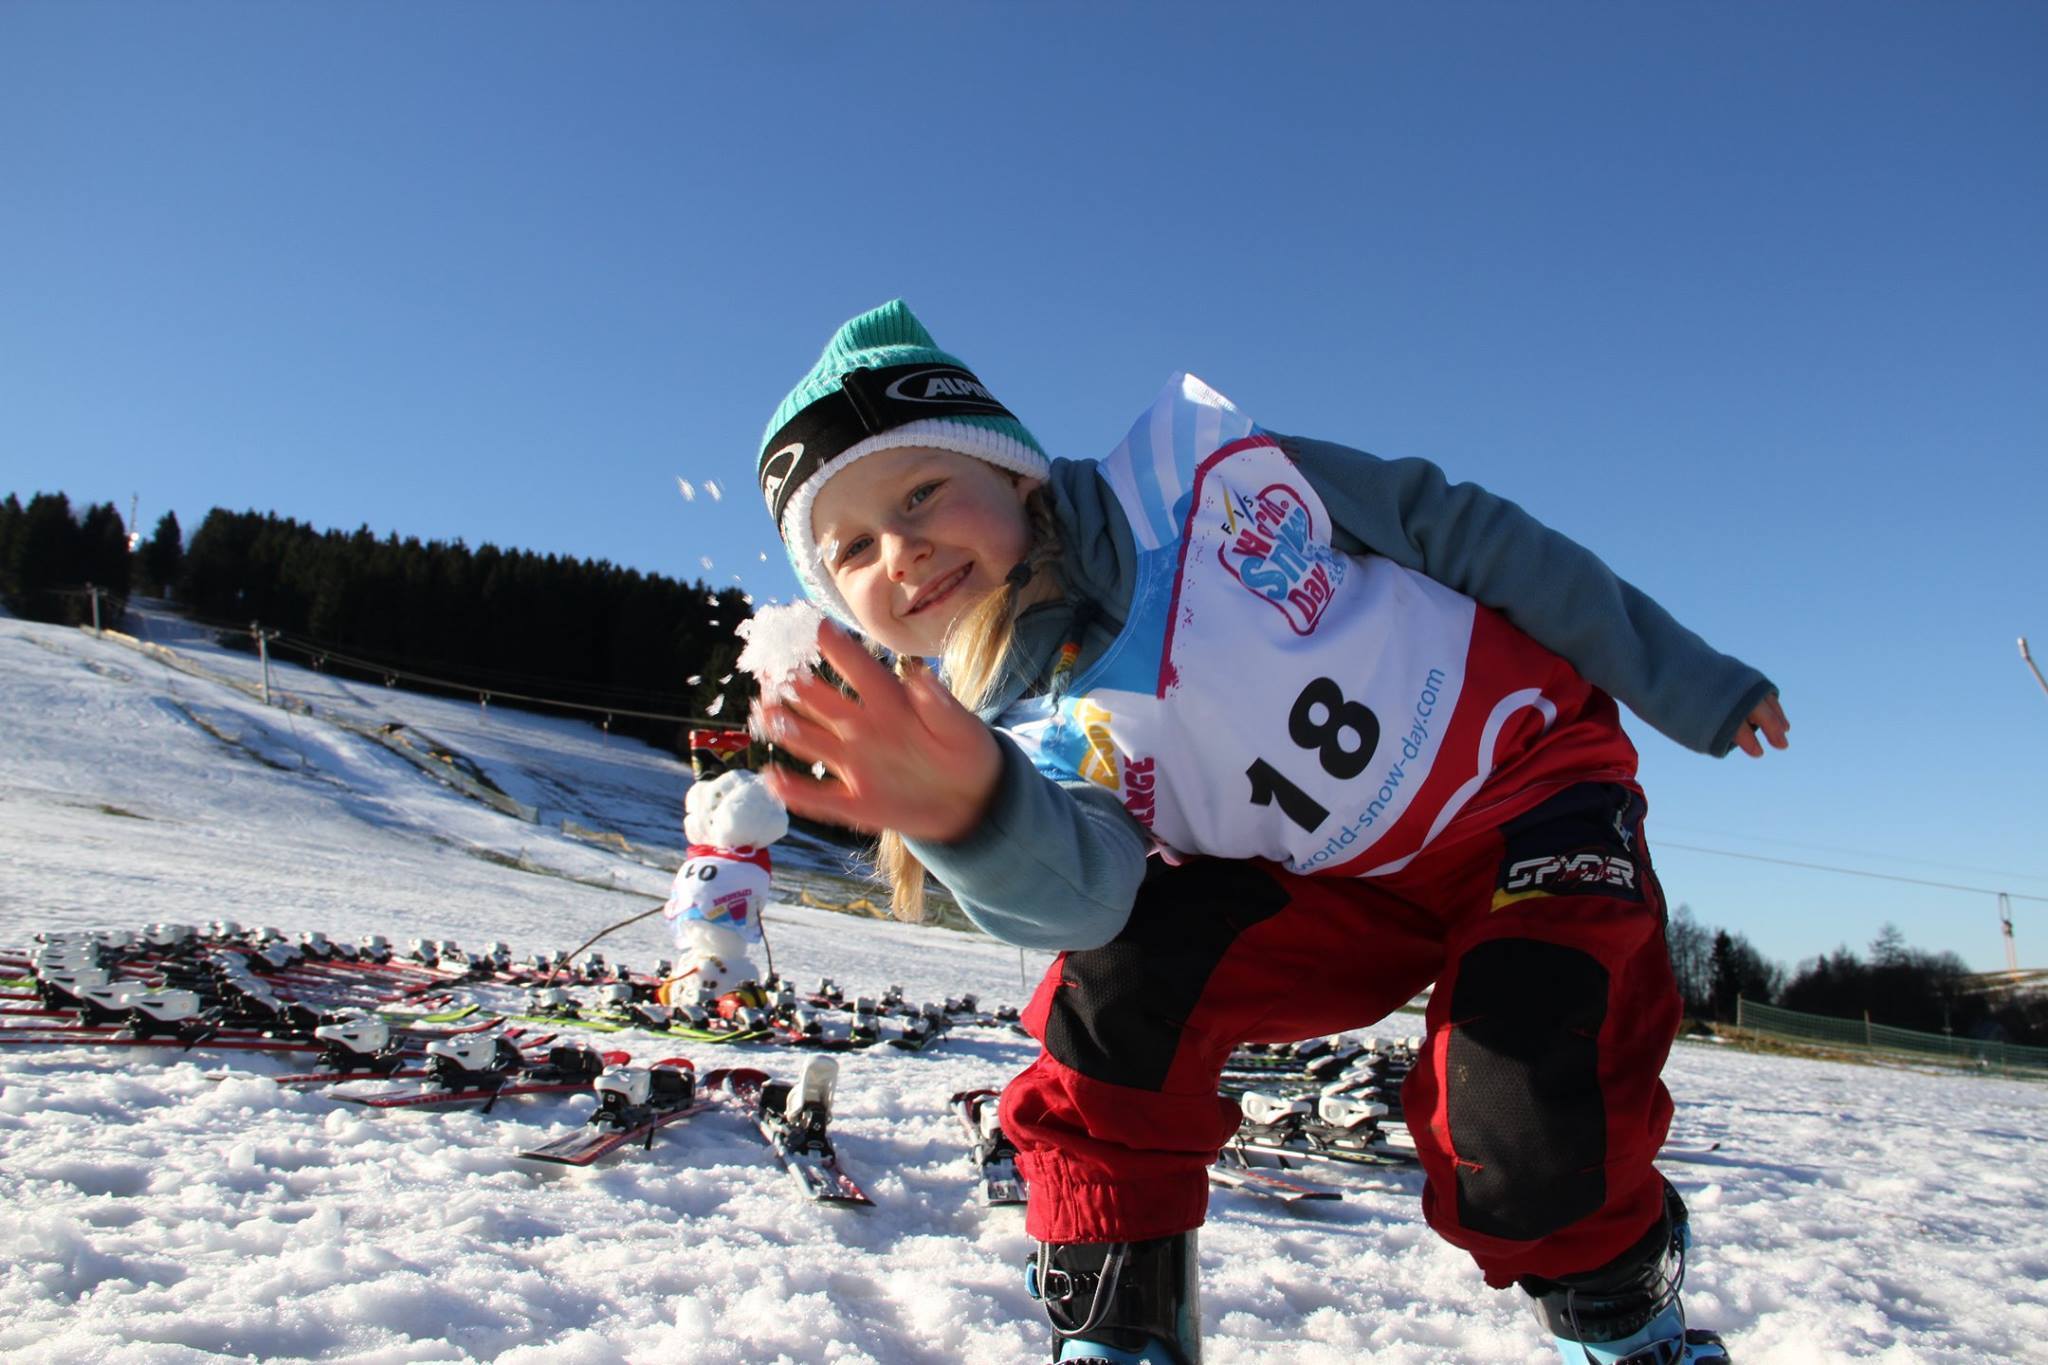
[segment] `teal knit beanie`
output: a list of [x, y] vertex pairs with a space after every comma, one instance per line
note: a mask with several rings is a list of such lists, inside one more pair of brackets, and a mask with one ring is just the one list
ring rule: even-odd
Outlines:
[[819, 562], [811, 521], [816, 496], [829, 479], [866, 455], [907, 446], [937, 448], [967, 455], [1030, 478], [1045, 479], [1051, 464], [1040, 444], [959, 359], [941, 350], [907, 305], [898, 299], [848, 321], [836, 332], [816, 364], [779, 405], [764, 434], [758, 468], [760, 484], [794, 570], [812, 601], [849, 625], [854, 618]]

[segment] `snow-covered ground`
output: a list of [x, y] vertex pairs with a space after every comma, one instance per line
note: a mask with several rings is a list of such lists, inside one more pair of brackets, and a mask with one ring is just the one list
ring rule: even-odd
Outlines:
[[[1044, 1360], [1046, 1334], [1019, 1272], [1028, 1247], [1017, 1212], [979, 1208], [945, 1099], [955, 1090], [1000, 1083], [1029, 1060], [1028, 1041], [994, 1029], [964, 1029], [923, 1055], [881, 1049], [844, 1056], [837, 1132], [843, 1154], [879, 1203], [867, 1213], [804, 1206], [737, 1118], [714, 1111], [667, 1130], [654, 1147], [584, 1171], [536, 1167], [513, 1153], [582, 1120], [588, 1098], [506, 1101], [495, 1113], [367, 1113], [263, 1080], [283, 1065], [261, 1059], [7, 1048], [0, 1061], [0, 1357], [28, 1362], [229, 1360], [988, 1364]], [[561, 818], [674, 850], [686, 773], [673, 759], [582, 725], [400, 693], [275, 666], [273, 683], [314, 707], [292, 715], [108, 639], [0, 618], [0, 944], [23, 944], [37, 929], [229, 918], [295, 931], [508, 941], [520, 952], [567, 947], [659, 898], [668, 878], [658, 865], [560, 832]], [[1693, 1318], [1727, 1331], [1742, 1365], [1819, 1361], [2048, 1362], [2048, 1085], [1762, 1057], [1688, 1044], [1672, 1058], [1676, 1146], [1720, 1149], [1666, 1166], [1692, 1206], [1698, 1242], [1687, 1289]], [[1466, 1258], [1435, 1240], [1419, 1219], [1416, 1174], [1392, 1170], [1347, 1181], [1347, 1200], [1306, 1215], [1219, 1191], [1202, 1241], [1210, 1364], [1541, 1360], [1547, 1351], [1519, 1296], [1488, 1291]], [[830, 974], [848, 989], [1019, 1003], [1045, 960], [978, 937], [779, 905], [768, 918], [778, 968], [801, 982]], [[526, 823], [460, 795], [359, 733], [390, 720], [429, 735], [543, 817]], [[148, 632], [214, 672], [253, 679], [255, 660], [186, 636], [159, 614]], [[606, 940], [612, 956], [646, 964], [665, 948], [654, 920]], [[626, 1033], [601, 1039], [646, 1060], [690, 1049]], [[802, 1054], [755, 1049], [749, 1062], [788, 1074]]]

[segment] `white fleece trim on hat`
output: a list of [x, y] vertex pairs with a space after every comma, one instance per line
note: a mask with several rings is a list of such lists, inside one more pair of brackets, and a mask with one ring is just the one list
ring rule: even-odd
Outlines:
[[859, 630], [858, 622], [820, 563], [811, 520], [815, 501], [826, 482], [863, 457], [886, 450], [908, 447], [936, 448], [965, 455], [1029, 478], [1048, 478], [1051, 464], [1045, 456], [1007, 432], [933, 417], [905, 424], [862, 440], [822, 466], [793, 494], [784, 511], [781, 531], [793, 567], [807, 596], [843, 624]]

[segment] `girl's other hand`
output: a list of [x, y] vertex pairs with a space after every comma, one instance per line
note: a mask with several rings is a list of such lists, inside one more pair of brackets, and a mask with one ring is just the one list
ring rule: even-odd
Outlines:
[[857, 694], [850, 697], [812, 673], [795, 682], [793, 698], [756, 703], [752, 718], [753, 732], [803, 760], [825, 765], [822, 779], [770, 764], [763, 777], [778, 798], [800, 815], [868, 832], [893, 830], [909, 838], [935, 842], [955, 842], [975, 829], [993, 796], [1002, 767], [998, 743], [986, 725], [924, 668], [900, 679], [840, 628], [824, 622], [818, 630], [823, 657]]
[[1744, 752], [1754, 758], [1762, 758], [1764, 750], [1759, 740], [1759, 734], [1774, 748], [1782, 750], [1788, 747], [1789, 722], [1777, 696], [1773, 694], [1764, 699], [1747, 717], [1736, 733], [1735, 742]]

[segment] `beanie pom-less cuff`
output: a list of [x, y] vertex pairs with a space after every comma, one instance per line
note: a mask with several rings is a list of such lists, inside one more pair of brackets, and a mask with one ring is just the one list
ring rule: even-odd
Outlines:
[[978, 425], [945, 418], [909, 423], [871, 437], [840, 454], [793, 494], [785, 510], [780, 530], [792, 568], [808, 598], [845, 626], [860, 628], [850, 608], [833, 584], [829, 569], [821, 560], [811, 520], [816, 501], [826, 482], [861, 458], [887, 450], [913, 447], [944, 450], [978, 459], [1028, 479], [1044, 480], [1050, 472], [1050, 462], [1042, 451], [998, 425]]

